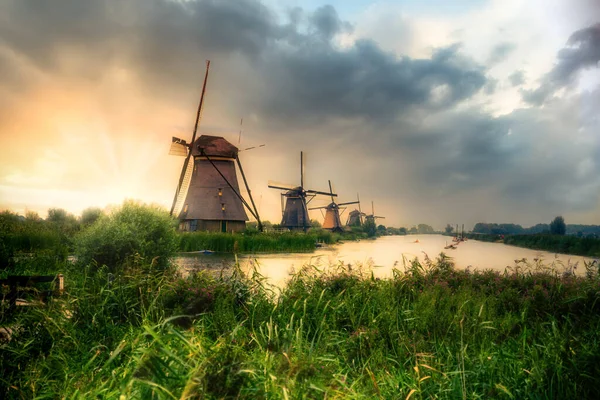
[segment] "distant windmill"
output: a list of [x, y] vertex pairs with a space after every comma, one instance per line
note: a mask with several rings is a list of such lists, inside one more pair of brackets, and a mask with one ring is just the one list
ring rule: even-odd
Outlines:
[[[303, 229], [305, 232], [310, 226], [310, 220], [308, 212], [307, 205], [316, 195], [320, 195], [337, 196], [337, 194], [312, 190], [306, 190], [304, 187], [304, 169], [303, 152], [301, 152], [300, 163], [301, 168], [300, 186], [276, 184], [270, 183], [267, 187], [275, 189], [284, 190], [281, 195], [282, 203], [282, 217], [281, 226], [290, 229]], [[283, 202], [284, 196], [286, 200], [284, 209]], [[308, 201], [305, 198], [310, 197]]]
[[363, 217], [367, 215], [366, 214], [362, 212], [358, 192], [357, 195], [358, 210], [354, 210], [349, 213], [348, 218], [346, 224], [348, 226], [362, 226], [363, 224]]
[[[171, 209], [171, 215], [176, 216], [180, 221], [180, 229], [186, 231], [211, 231], [232, 232], [243, 231], [248, 218], [244, 208], [257, 220], [259, 229], [262, 230], [262, 225], [242, 168], [238, 155], [239, 149], [222, 137], [203, 135], [196, 139], [197, 130], [203, 107], [210, 62], [207, 61], [205, 76], [192, 139], [189, 143], [179, 138], [173, 137], [169, 154], [182, 156], [186, 157], [182, 169]], [[235, 163], [237, 163], [250, 199], [252, 206], [241, 196], [238, 183]]]
[[368, 215], [365, 216], [365, 220], [368, 221], [372, 220], [375, 224], [376, 219], [383, 219], [386, 217], [376, 216], [374, 210], [374, 204], [372, 200], [372, 214]]
[[[331, 196], [331, 203], [325, 206], [311, 208], [308, 210], [325, 209], [326, 211], [324, 221], [322, 227], [326, 229], [339, 232], [343, 231], [343, 226], [341, 222], [340, 213], [340, 207], [342, 206], [359, 203], [358, 201], [348, 202], [339, 204], [335, 202], [333, 196]], [[333, 194], [332, 186], [330, 180], [329, 182], [330, 193]]]

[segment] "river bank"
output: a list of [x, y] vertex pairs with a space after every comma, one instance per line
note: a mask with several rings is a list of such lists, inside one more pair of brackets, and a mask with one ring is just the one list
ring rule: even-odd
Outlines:
[[522, 235], [505, 235], [483, 234], [468, 233], [464, 235], [469, 239], [488, 242], [500, 242], [508, 245], [563, 254], [576, 255], [588, 257], [600, 258], [600, 239], [596, 238], [588, 238], [569, 235], [532, 234]]

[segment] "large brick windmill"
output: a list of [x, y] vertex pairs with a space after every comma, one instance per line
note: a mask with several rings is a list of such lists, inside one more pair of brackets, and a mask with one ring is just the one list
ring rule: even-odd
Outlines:
[[[339, 232], [343, 231], [343, 226], [341, 222], [340, 207], [347, 205], [360, 203], [357, 201], [342, 203], [336, 203], [332, 195], [331, 197], [331, 203], [325, 206], [311, 208], [308, 210], [325, 209], [325, 213], [324, 222], [322, 226], [324, 228], [335, 232]], [[331, 181], [329, 181], [330, 194], [334, 193], [333, 192], [331, 184]]]
[[[197, 130], [202, 112], [210, 63], [208, 60], [200, 102], [198, 107], [192, 139], [189, 143], [182, 139], [173, 137], [169, 154], [174, 155], [184, 156], [185, 158], [171, 209], [171, 215], [175, 216], [180, 220], [179, 229], [186, 231], [207, 231], [236, 232], [245, 230], [245, 223], [248, 219], [246, 210], [257, 220], [259, 229], [262, 230], [262, 224], [243, 171], [238, 155], [238, 149], [222, 137], [216, 136], [202, 135], [196, 139]], [[241, 195], [237, 178], [236, 165], [237, 164], [249, 197], [251, 205]]]
[[[281, 194], [282, 206], [282, 217], [281, 226], [291, 230], [296, 230], [301, 229], [305, 231], [310, 227], [310, 220], [308, 212], [307, 205], [316, 195], [325, 195], [333, 197], [338, 195], [337, 194], [313, 190], [308, 190], [304, 188], [304, 169], [303, 152], [301, 152], [300, 163], [301, 169], [300, 186], [276, 184], [269, 183], [268, 187], [276, 189], [283, 190]], [[283, 205], [283, 199], [285, 196], [285, 209]], [[307, 202], [307, 197], [309, 198]]]

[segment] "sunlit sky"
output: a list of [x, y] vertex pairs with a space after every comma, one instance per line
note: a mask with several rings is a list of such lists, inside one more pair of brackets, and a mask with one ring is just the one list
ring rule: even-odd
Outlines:
[[[206, 61], [211, 60], [208, 90], [200, 133], [224, 136], [237, 146], [240, 117], [244, 119], [241, 149], [263, 143], [267, 146], [239, 154], [262, 217], [278, 223], [281, 215], [278, 191], [267, 188], [268, 180], [299, 184], [299, 152], [307, 154], [306, 187], [324, 191], [330, 178], [341, 201], [353, 201], [359, 192], [365, 209], [374, 201], [377, 215], [385, 215], [384, 225], [407, 226], [424, 222], [441, 229], [446, 223], [511, 222], [527, 226], [563, 215], [568, 223], [600, 224], [600, 3], [596, 0], [331, 1], [269, 0], [212, 1], [124, 0], [0, 0], [0, 208], [23, 213], [28, 210], [45, 215], [48, 208], [60, 206], [76, 214], [91, 206], [105, 207], [128, 198], [170, 207], [183, 158], [167, 155], [172, 135], [190, 139]], [[313, 205], [324, 205], [328, 199], [314, 199]], [[311, 217], [323, 219], [317, 211]]]

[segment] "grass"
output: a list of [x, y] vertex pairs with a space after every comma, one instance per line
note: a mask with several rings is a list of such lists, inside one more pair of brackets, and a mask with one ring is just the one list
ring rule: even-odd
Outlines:
[[183, 279], [172, 268], [159, 272], [142, 262], [131, 262], [118, 274], [110, 274], [107, 269], [72, 264], [50, 257], [21, 260], [16, 268], [22, 273], [65, 272], [68, 294], [43, 308], [28, 308], [10, 316], [2, 314], [0, 326], [19, 326], [10, 342], [0, 344], [0, 397], [12, 399], [49, 398], [137, 398], [141, 399], [242, 398], [385, 398], [597, 398], [600, 393], [600, 283], [596, 264], [589, 264], [585, 278], [520, 264], [509, 273], [455, 271], [451, 261], [442, 254], [438, 259], [406, 263], [404, 270], [396, 270], [392, 279], [374, 279], [368, 270], [337, 265], [323, 271], [307, 265], [278, 293], [255, 271], [246, 275], [237, 267], [229, 274], [215, 277], [202, 272]]
[[349, 233], [339, 234], [324, 230], [313, 230], [308, 233], [299, 232], [238, 234], [207, 232], [187, 232], [179, 233], [179, 250], [184, 252], [191, 251], [207, 250], [231, 253], [299, 252], [306, 252], [313, 251], [317, 242], [328, 244], [333, 244], [341, 240], [354, 240], [366, 236], [366, 234], [356, 233]]

